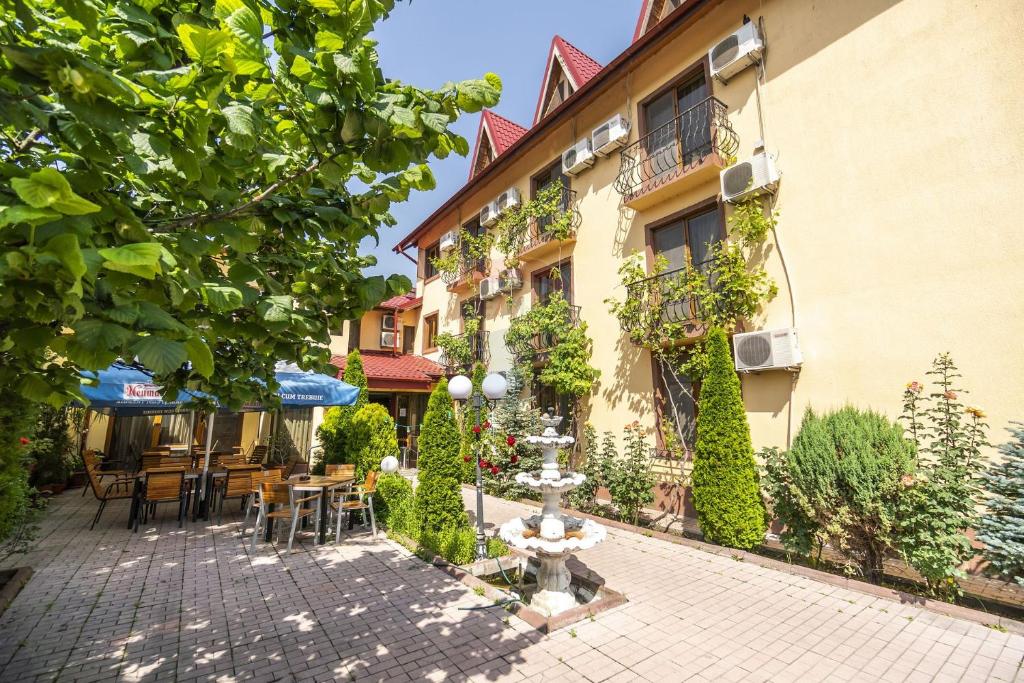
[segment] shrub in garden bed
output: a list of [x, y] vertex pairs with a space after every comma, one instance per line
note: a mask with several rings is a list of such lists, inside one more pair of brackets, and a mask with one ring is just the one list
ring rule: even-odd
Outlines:
[[446, 379], [441, 379], [430, 396], [419, 440], [419, 488], [417, 495], [421, 523], [435, 531], [450, 526], [465, 524], [466, 520], [460, 485], [463, 461], [460, 455], [460, 438]]
[[995, 573], [1004, 578], [1024, 586], [1024, 423], [1015, 422], [1009, 430], [1013, 437], [1011, 441], [1000, 446], [999, 451], [1005, 457], [1002, 462], [994, 465], [983, 474], [984, 487], [989, 496], [987, 503], [988, 512], [980, 520], [978, 526], [978, 539], [986, 544], [985, 555]]
[[397, 455], [399, 451], [395, 423], [386, 407], [373, 403], [362, 407], [353, 415], [348, 427], [348, 448], [354, 452], [353, 462], [356, 466], [356, 477], [361, 480], [370, 470], [378, 470], [382, 459], [388, 456]]

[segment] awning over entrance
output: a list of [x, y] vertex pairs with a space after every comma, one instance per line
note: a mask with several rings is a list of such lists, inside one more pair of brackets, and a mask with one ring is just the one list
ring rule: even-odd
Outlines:
[[[443, 367], [428, 358], [411, 354], [395, 354], [385, 351], [360, 351], [369, 389], [381, 391], [428, 391], [444, 373]], [[339, 368], [338, 376], [344, 372], [347, 356], [337, 355], [331, 358], [331, 363]]]

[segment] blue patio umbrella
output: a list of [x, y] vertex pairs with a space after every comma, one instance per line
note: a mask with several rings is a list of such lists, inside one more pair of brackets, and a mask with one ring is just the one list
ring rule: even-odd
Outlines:
[[[278, 363], [275, 369], [275, 379], [280, 385], [276, 393], [280, 397], [282, 406], [290, 407], [343, 406], [354, 405], [358, 398], [360, 388], [325, 374], [302, 370], [294, 364]], [[244, 406], [242, 411], [257, 411], [266, 409], [260, 403], [252, 403]]]
[[190, 410], [184, 405], [206, 396], [199, 392], [180, 391], [173, 401], [166, 401], [161, 395], [161, 387], [154, 383], [152, 375], [146, 371], [137, 367], [121, 363], [115, 363], [105, 369], [95, 372], [83, 371], [82, 375], [88, 380], [99, 380], [96, 384], [83, 382], [81, 386], [82, 393], [89, 402], [89, 409], [107, 412], [123, 416], [163, 414]]

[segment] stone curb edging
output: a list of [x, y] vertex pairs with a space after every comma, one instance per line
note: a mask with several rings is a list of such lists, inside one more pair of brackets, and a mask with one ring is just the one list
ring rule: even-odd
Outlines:
[[[909, 604], [945, 616], [962, 619], [986, 626], [999, 626], [1014, 634], [1024, 635], [1024, 622], [964, 606], [934, 600], [907, 592], [875, 585], [800, 565], [791, 564], [751, 552], [723, 547], [660, 531], [636, 526], [569, 508], [562, 508], [576, 516], [593, 520], [612, 528], [654, 538], [720, 556], [726, 556], [765, 568], [812, 579], [830, 585], [905, 604]], [[519, 503], [539, 508], [539, 502], [520, 498]], [[463, 485], [465, 489], [474, 487]]]
[[27, 583], [33, 574], [32, 568], [25, 566], [11, 569], [0, 573], [3, 574], [11, 573], [10, 577], [0, 590], [0, 615], [4, 612], [21, 590]]

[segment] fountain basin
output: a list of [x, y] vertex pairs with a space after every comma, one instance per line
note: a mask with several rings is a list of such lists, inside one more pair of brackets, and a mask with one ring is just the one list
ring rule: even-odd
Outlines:
[[595, 546], [606, 538], [606, 528], [588, 519], [580, 519], [566, 515], [560, 516], [563, 527], [560, 534], [545, 533], [544, 524], [545, 520], [541, 514], [523, 518], [515, 518], [503, 524], [498, 535], [507, 543], [513, 547], [525, 550], [540, 551], [551, 554], [559, 554], [588, 549]]
[[519, 472], [515, 478], [516, 482], [534, 489], [540, 490], [549, 489], [555, 489], [567, 491], [579, 486], [586, 480], [586, 476], [580, 473], [572, 472], [557, 479], [544, 477], [544, 473], [530, 472]]

